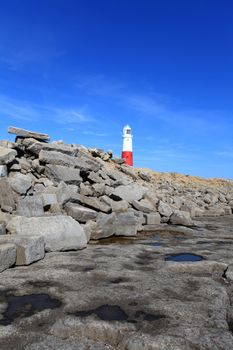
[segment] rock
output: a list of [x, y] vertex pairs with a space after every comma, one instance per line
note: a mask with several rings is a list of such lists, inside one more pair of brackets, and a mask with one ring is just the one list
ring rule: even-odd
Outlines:
[[74, 167], [79, 169], [83, 171], [98, 171], [100, 167], [100, 166], [97, 161], [76, 149], [76, 151], [72, 153], [72, 151], [70, 154], [66, 154], [66, 152], [47, 150], [42, 149], [39, 153], [39, 157], [40, 163], [44, 164], [61, 165], [61, 166]]
[[42, 193], [40, 196], [42, 200], [43, 207], [45, 210], [49, 209], [50, 206], [58, 204], [57, 195], [54, 193]]
[[0, 272], [1, 272], [14, 265], [16, 261], [16, 246], [13, 244], [9, 244], [5, 243], [7, 244], [0, 244]]
[[212, 217], [223, 216], [225, 215], [225, 211], [223, 207], [219, 207], [215, 206], [216, 207], [209, 207], [203, 212], [202, 216], [208, 216]]
[[12, 162], [15, 158], [17, 154], [16, 150], [8, 148], [0, 147], [0, 165], [6, 165]]
[[94, 191], [93, 195], [98, 197], [104, 195], [105, 191], [105, 187], [106, 187], [104, 183], [97, 183], [92, 186], [92, 187]]
[[65, 206], [65, 208], [64, 208], [69, 216], [70, 216], [74, 219], [82, 223], [85, 223], [90, 220], [94, 220], [97, 216], [98, 213], [95, 211], [89, 208], [87, 208], [75, 203], [70, 203], [68, 202]]
[[44, 207], [42, 197], [38, 195], [33, 195], [35, 196], [28, 196], [24, 198], [19, 200], [17, 206], [16, 214], [21, 216], [30, 217], [39, 216], [43, 216], [44, 214]]
[[76, 250], [85, 248], [87, 244], [86, 236], [80, 224], [71, 217], [62, 215], [57, 216], [43, 217], [31, 217], [33, 218], [19, 217], [20, 216], [15, 217], [9, 222], [7, 226], [7, 230], [12, 234], [17, 234], [23, 236], [29, 236], [33, 235], [38, 236], [44, 236], [45, 242], [45, 251], [59, 251]]
[[136, 201], [140, 200], [147, 191], [147, 188], [137, 184], [129, 184], [131, 185], [123, 186], [119, 186], [112, 191], [112, 195], [115, 196], [120, 197], [118, 198], [123, 199], [129, 203], [131, 203], [135, 200]]
[[125, 174], [130, 176], [131, 178], [132, 176], [132, 179], [136, 180], [137, 178], [135, 174], [134, 168], [130, 167], [131, 166], [125, 165], [124, 164], [120, 166], [120, 170]]
[[137, 200], [132, 201], [132, 206], [136, 209], [145, 213], [149, 213], [154, 211], [156, 210], [155, 208], [150, 202], [145, 199], [141, 199], [140, 201], [135, 201]]
[[[15, 203], [13, 193], [8, 181], [8, 179], [4, 178], [0, 178], [0, 206], [3, 210], [8, 211], [13, 211], [13, 210], [15, 207]], [[9, 208], [9, 210], [4, 210], [7, 208]]]
[[21, 168], [22, 169], [26, 171], [27, 172], [31, 170], [32, 165], [32, 161], [30, 161], [23, 157], [17, 159]]
[[30, 189], [32, 185], [32, 181], [29, 175], [24, 175], [20, 173], [16, 173], [9, 177], [8, 180], [10, 185], [13, 190], [19, 194], [26, 194], [26, 192]]
[[6, 229], [5, 225], [1, 223], [0, 226], [0, 235], [5, 235], [6, 233]]
[[150, 174], [142, 171], [139, 171], [138, 174], [139, 177], [143, 180], [147, 182], [150, 182], [151, 180]]
[[166, 217], [170, 217], [172, 215], [173, 211], [169, 205], [160, 200], [159, 203], [158, 208], [158, 212], [162, 215]]
[[93, 196], [94, 194], [93, 188], [89, 185], [91, 184], [86, 184], [80, 183], [80, 194], [82, 195], [89, 196]]
[[96, 227], [94, 231], [91, 235], [91, 239], [99, 239], [109, 237], [114, 235], [117, 236], [137, 236], [137, 227], [138, 223], [137, 219], [132, 212], [127, 212], [125, 213], [113, 213], [109, 215], [104, 214], [100, 213], [98, 216], [96, 223]]
[[90, 183], [104, 184], [110, 186], [111, 186], [112, 182], [112, 180], [108, 178], [108, 176], [102, 172], [100, 170], [99, 172], [95, 173], [97, 172], [90, 172], [88, 176], [88, 181], [92, 182]]
[[28, 265], [36, 261], [43, 259], [45, 254], [45, 241], [43, 236], [29, 236], [9, 235], [3, 235], [5, 236], [0, 236], [0, 247], [2, 243], [10, 243], [15, 245], [16, 247], [16, 265]]
[[193, 222], [191, 218], [189, 213], [188, 212], [176, 210], [170, 217], [170, 222], [171, 224], [187, 226], [192, 226], [193, 224]]
[[88, 243], [90, 241], [92, 232], [95, 232], [97, 225], [95, 221], [89, 220], [87, 223], [82, 225], [82, 227], [86, 236], [87, 240]]
[[6, 177], [8, 175], [7, 166], [5, 165], [0, 165], [0, 177]]
[[13, 127], [9, 127], [8, 129], [8, 133], [16, 135], [19, 137], [29, 138], [33, 138], [37, 140], [49, 141], [50, 139], [49, 135], [41, 133], [29, 131], [24, 129]]
[[95, 210], [100, 211], [105, 213], [109, 213], [111, 210], [110, 206], [101, 200], [101, 198], [89, 197], [79, 194], [75, 194], [74, 196], [73, 194], [69, 200], [69, 201], [74, 203], [78, 203], [85, 206]]
[[52, 143], [51, 144], [43, 142], [38, 141], [33, 138], [25, 138], [22, 143], [22, 144], [26, 147], [27, 153], [36, 155], [38, 156], [41, 150], [50, 151], [54, 151], [59, 152], [73, 156], [76, 156], [80, 150], [76, 147], [71, 146], [73, 145], [68, 145]]
[[147, 191], [143, 196], [143, 199], [147, 199], [155, 208], [157, 206], [155, 205], [159, 202], [159, 198], [158, 200], [156, 192], [149, 190], [151, 191]]
[[151, 213], [149, 214], [144, 214], [144, 216], [146, 220], [145, 224], [150, 225], [155, 225], [160, 224], [161, 220], [160, 214], [158, 213]]
[[102, 200], [110, 206], [113, 212], [124, 212], [128, 210], [129, 205], [125, 200], [115, 201], [108, 197], [109, 196], [104, 195], [102, 198]]
[[57, 182], [63, 181], [68, 184], [76, 184], [76, 185], [80, 184], [81, 181], [82, 183], [82, 179], [80, 175], [80, 169], [70, 168], [69, 168], [65, 166], [58, 165], [54, 165], [48, 164], [45, 168], [45, 174], [48, 178], [52, 179], [51, 178]]

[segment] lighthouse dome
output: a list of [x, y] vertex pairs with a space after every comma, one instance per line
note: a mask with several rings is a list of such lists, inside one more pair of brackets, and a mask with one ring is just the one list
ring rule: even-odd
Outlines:
[[131, 135], [131, 129], [129, 125], [127, 124], [123, 129], [123, 135]]

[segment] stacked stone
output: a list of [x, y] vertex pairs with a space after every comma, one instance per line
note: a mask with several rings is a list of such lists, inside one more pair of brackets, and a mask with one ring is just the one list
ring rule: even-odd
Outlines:
[[16, 142], [0, 141], [0, 271], [13, 265], [26, 265], [43, 258], [46, 251], [60, 251], [84, 249], [90, 239], [98, 239], [114, 236], [136, 236], [139, 231], [151, 230], [166, 225], [174, 225], [193, 226], [197, 217], [227, 215], [232, 214], [233, 202], [233, 185], [230, 181], [226, 187], [216, 188], [201, 185], [191, 189], [186, 186], [170, 181], [155, 181], [148, 172], [136, 172], [133, 168], [126, 166], [117, 158], [112, 158], [112, 153], [97, 149], [90, 149], [77, 145], [67, 145], [62, 142], [56, 142], [48, 143], [49, 139], [48, 135], [10, 127], [8, 131], [16, 135]]

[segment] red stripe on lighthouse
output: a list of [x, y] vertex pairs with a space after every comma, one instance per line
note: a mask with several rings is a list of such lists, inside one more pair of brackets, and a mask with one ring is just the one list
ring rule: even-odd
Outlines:
[[133, 166], [133, 153], [130, 151], [122, 151], [122, 159], [125, 159], [125, 164], [131, 166]]

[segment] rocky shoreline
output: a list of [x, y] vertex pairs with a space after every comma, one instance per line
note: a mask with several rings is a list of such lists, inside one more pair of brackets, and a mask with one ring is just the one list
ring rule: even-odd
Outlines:
[[[122, 159], [115, 157], [109, 152], [56, 142], [48, 143], [50, 136], [11, 127], [8, 131], [16, 135], [16, 142], [0, 141], [0, 301], [0, 349], [128, 349], [183, 350], [208, 349], [233, 349], [232, 327], [233, 319], [231, 306], [232, 290], [232, 234], [233, 182], [225, 180], [207, 180], [174, 174], [159, 174], [148, 170], [136, 169], [124, 165]], [[186, 254], [185, 259], [200, 257], [200, 261], [179, 261], [179, 254]], [[173, 256], [177, 257], [178, 262], [168, 260]]]

